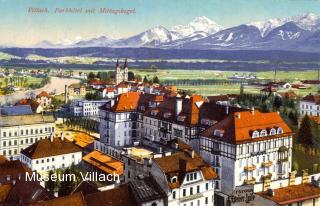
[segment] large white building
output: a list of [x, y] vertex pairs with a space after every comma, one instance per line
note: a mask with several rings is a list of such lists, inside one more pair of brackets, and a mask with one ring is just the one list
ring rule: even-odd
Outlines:
[[320, 95], [311, 95], [311, 94], [302, 98], [300, 102], [300, 114], [302, 115], [319, 116], [320, 116]]
[[249, 111], [238, 112], [231, 114], [226, 118], [219, 122], [200, 134], [200, 155], [214, 167], [221, 181], [216, 188], [220, 193], [220, 198], [217, 198], [218, 205], [225, 205], [226, 203], [224, 198], [231, 194], [236, 187], [247, 185], [253, 185], [264, 182], [264, 187], [268, 188], [269, 183], [281, 179], [288, 178], [291, 171], [292, 149], [292, 135], [294, 134], [277, 112], [266, 113], [262, 113], [253, 110]]
[[1, 116], [0, 117], [0, 155], [4, 155], [8, 158], [18, 159], [21, 151], [39, 140], [44, 139], [50, 137], [51, 134], [55, 132], [55, 120], [53, 116], [50, 116], [38, 114], [32, 114], [28, 115]]
[[154, 159], [151, 168], [151, 173], [157, 182], [167, 195], [168, 206], [204, 206], [208, 205], [212, 206], [214, 202], [215, 179], [217, 176], [215, 172], [211, 166], [204, 162], [202, 158], [192, 150], [188, 151], [184, 151]]
[[200, 132], [226, 117], [230, 113], [237, 111], [243, 111], [244, 109], [233, 107], [218, 105], [206, 101], [205, 99], [198, 95], [183, 98], [176, 95], [164, 95], [148, 94], [137, 92], [130, 92], [119, 95], [115, 101], [111, 101], [100, 108], [100, 132], [101, 142], [113, 146], [121, 146], [132, 145], [133, 142], [142, 140], [145, 141], [151, 141], [165, 144], [165, 143], [174, 139], [178, 138], [189, 144], [197, 151], [199, 150], [199, 140], [198, 135]]
[[73, 100], [70, 106], [70, 111], [73, 116], [80, 117], [91, 117], [96, 116], [96, 118], [99, 114], [99, 107], [100, 107], [109, 101], [111, 100]]
[[33, 170], [31, 171], [36, 171], [40, 173], [45, 172], [52, 170], [69, 167], [73, 164], [76, 165], [80, 163], [82, 159], [82, 150], [77, 146], [68, 140], [64, 139], [63, 136], [60, 138], [55, 138], [52, 136], [49, 138], [40, 140], [22, 151], [21, 153], [20, 160], [27, 165]]

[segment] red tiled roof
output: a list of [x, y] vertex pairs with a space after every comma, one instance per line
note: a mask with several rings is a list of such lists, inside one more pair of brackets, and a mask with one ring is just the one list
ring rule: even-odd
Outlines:
[[37, 98], [44, 97], [51, 98], [51, 96], [45, 91], [43, 91], [37, 95]]
[[31, 206], [85, 206], [87, 205], [83, 196], [82, 193], [76, 193], [63, 197], [61, 197], [50, 200], [37, 203], [31, 204]]
[[21, 153], [32, 159], [36, 159], [41, 158], [55, 156], [65, 154], [80, 152], [82, 151], [80, 148], [68, 140], [64, 139], [64, 140], [59, 139], [61, 138], [54, 138], [52, 142], [51, 142], [50, 138], [45, 138], [47, 139], [42, 139], [32, 145], [21, 151]]
[[[250, 142], [265, 140], [269, 138], [279, 138], [284, 136], [288, 136], [293, 134], [292, 130], [288, 126], [277, 112], [262, 113], [258, 111], [244, 111], [242, 112], [237, 112], [228, 116], [228, 117], [214, 125], [200, 134], [202, 136], [216, 139], [222, 141], [234, 144], [240, 144]], [[276, 135], [263, 137], [253, 138], [251, 136], [252, 131], [265, 129], [272, 128], [277, 128], [281, 127], [284, 133]], [[219, 130], [223, 133], [222, 137], [218, 137], [214, 135], [215, 130]]]
[[309, 200], [315, 198], [320, 198], [320, 188], [313, 185], [309, 183], [305, 183], [303, 184], [290, 186], [277, 189], [274, 189], [274, 196], [270, 196], [267, 192], [261, 192], [257, 194], [265, 198], [273, 201], [280, 205], [286, 205], [298, 202], [303, 201]]
[[27, 173], [31, 173], [32, 172], [30, 168], [29, 168], [19, 160], [13, 160], [11, 161], [7, 161], [0, 164], [0, 182], [4, 182], [7, 176], [10, 175], [11, 179], [11, 180], [16, 179], [23, 176]]
[[[185, 152], [187, 151], [182, 151], [184, 152], [178, 152], [168, 156], [166, 156], [159, 158], [155, 158], [154, 160], [165, 174], [167, 178], [169, 185], [170, 188], [177, 188], [181, 185], [186, 174], [190, 172], [201, 170], [206, 180], [211, 180], [217, 178], [217, 175], [213, 168], [205, 162], [204, 161], [199, 155], [194, 152], [194, 157], [191, 156], [191, 151]], [[172, 183], [170, 179], [174, 176], [177, 176], [178, 178], [177, 182]]]

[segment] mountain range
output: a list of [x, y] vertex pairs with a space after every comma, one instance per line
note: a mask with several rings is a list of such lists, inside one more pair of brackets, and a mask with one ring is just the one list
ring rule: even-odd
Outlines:
[[286, 18], [270, 19], [264, 21], [247, 23], [228, 28], [227, 29], [206, 17], [197, 17], [187, 25], [178, 25], [171, 28], [166, 28], [162, 26], [157, 26], [133, 36], [127, 38], [117, 39], [112, 38], [106, 35], [90, 39], [78, 41], [70, 44], [63, 44], [61, 43], [55, 44], [48, 41], [43, 41], [31, 47], [36, 48], [73, 48], [100, 47], [123, 48], [142, 48], [179, 49], [216, 50], [279, 50], [313, 52], [320, 52], [320, 15], [309, 13], [305, 14]]

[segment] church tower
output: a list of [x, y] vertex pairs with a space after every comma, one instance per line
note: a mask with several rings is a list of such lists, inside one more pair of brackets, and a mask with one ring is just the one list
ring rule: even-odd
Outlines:
[[123, 81], [128, 81], [128, 66], [127, 59], [125, 59], [124, 69], [123, 74]]
[[116, 85], [117, 85], [123, 81], [123, 78], [121, 72], [121, 68], [119, 64], [119, 60], [118, 59], [116, 64], [115, 71], [115, 81]]

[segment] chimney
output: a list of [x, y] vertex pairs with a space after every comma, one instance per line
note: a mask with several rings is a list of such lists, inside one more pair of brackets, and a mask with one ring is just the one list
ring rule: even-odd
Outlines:
[[240, 119], [240, 113], [237, 113], [237, 118]]
[[289, 186], [294, 185], [295, 185], [295, 183], [296, 171], [291, 171], [293, 172], [289, 172]]
[[61, 136], [61, 140], [64, 141], [64, 136], [62, 131], [60, 135]]
[[176, 116], [178, 116], [182, 110], [182, 99], [180, 98], [176, 98], [176, 109], [175, 107], [176, 111]]
[[163, 152], [163, 148], [161, 147], [160, 146], [158, 150], [160, 154], [161, 153]]
[[194, 158], [195, 156], [195, 151], [193, 149], [191, 152], [191, 158]]
[[53, 142], [54, 138], [54, 136], [52, 132], [50, 136], [50, 141]]
[[306, 170], [302, 170], [302, 183], [309, 183], [308, 170], [309, 169], [304, 169]]
[[254, 116], [255, 112], [255, 108], [253, 106], [251, 109], [251, 112]]
[[229, 107], [230, 106], [226, 105], [226, 113], [228, 116], [229, 112]]
[[183, 159], [179, 159], [179, 167], [180, 171], [186, 172], [184, 171], [186, 171], [187, 161]]

